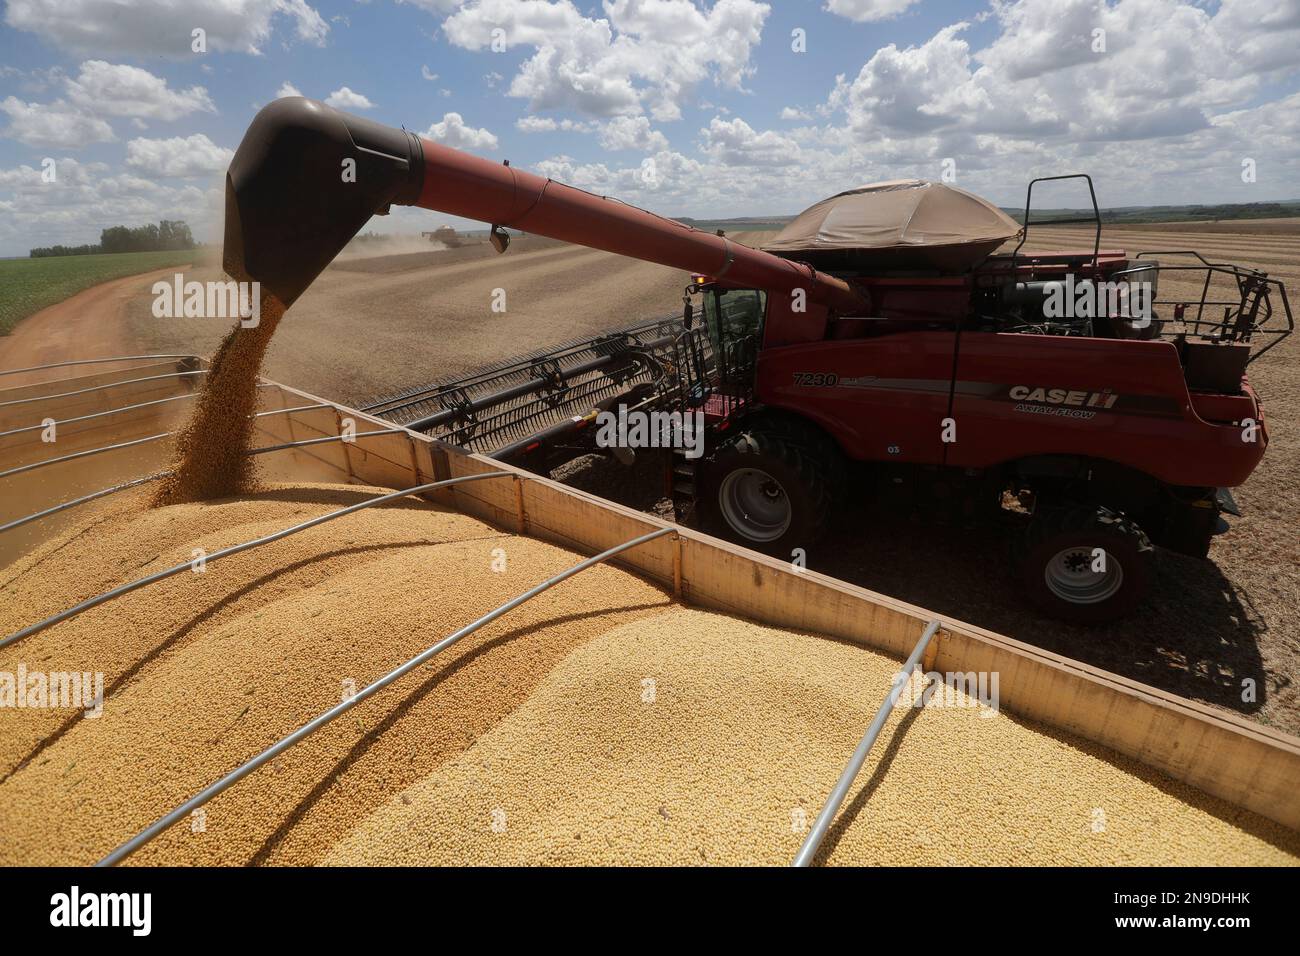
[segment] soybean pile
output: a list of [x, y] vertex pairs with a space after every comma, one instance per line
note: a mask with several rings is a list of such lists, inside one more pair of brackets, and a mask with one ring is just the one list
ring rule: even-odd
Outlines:
[[[571, 653], [521, 707], [473, 748], [393, 799], [334, 849], [326, 862], [345, 865], [496, 864], [788, 865], [898, 669], [897, 662], [855, 646], [680, 607], [605, 634]], [[1057, 737], [976, 704], [959, 691], [950, 706], [896, 707], [821, 850], [817, 862], [853, 865], [1294, 865], [1300, 836], [1081, 741]]]
[[[413, 498], [369, 509], [129, 594], [0, 652], [0, 670], [103, 670], [106, 691], [103, 717], [87, 719], [70, 710], [0, 710], [0, 864], [91, 863], [229, 770], [468, 622], [576, 562], [577, 556]], [[314, 863], [360, 819], [475, 741], [515, 707], [569, 650], [617, 625], [668, 606], [661, 591], [613, 567], [586, 571], [582, 588], [558, 586], [475, 634], [362, 704], [209, 804], [191, 826], [176, 826], [131, 859], [139, 863]], [[113, 585], [230, 544], [256, 537], [385, 491], [355, 486], [288, 487], [270, 484], [245, 499], [148, 509], [138, 500], [94, 517], [94, 537], [64, 534], [4, 571], [0, 629], [3, 633]]]
[[[130, 859], [139, 864], [351, 864], [578, 863], [787, 864], [889, 684], [898, 663], [861, 647], [684, 607], [636, 576], [604, 564], [551, 589], [436, 657], [230, 789]], [[64, 709], [0, 710], [0, 864], [88, 864], [262, 749], [461, 626], [583, 557], [414, 498], [358, 513], [122, 597], [0, 652], [0, 670], [103, 670], [107, 692], [102, 717]], [[1088, 744], [980, 708], [964, 706], [895, 709], [822, 852], [829, 864], [1083, 863], [1295, 864], [1298, 835]], [[150, 508], [145, 494], [115, 500], [0, 573], [0, 630], [6, 633], [123, 581], [352, 503], [383, 490], [329, 485], [269, 485], [242, 498]]]
[[270, 292], [261, 295], [257, 321], [246, 326], [237, 322], [215, 353], [193, 413], [176, 440], [174, 465], [155, 493], [154, 504], [165, 505], [231, 496], [251, 490], [255, 479], [255, 464], [247, 454], [253, 438], [259, 374], [267, 347], [287, 307]]

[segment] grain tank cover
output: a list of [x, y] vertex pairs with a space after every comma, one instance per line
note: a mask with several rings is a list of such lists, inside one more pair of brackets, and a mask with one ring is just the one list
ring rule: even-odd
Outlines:
[[762, 249], [784, 257], [806, 261], [821, 269], [861, 269], [866, 270], [917, 269], [961, 271], [971, 268], [1020, 231], [1020, 226], [995, 206], [966, 191], [935, 182], [911, 179], [868, 184], [836, 195], [809, 207]]

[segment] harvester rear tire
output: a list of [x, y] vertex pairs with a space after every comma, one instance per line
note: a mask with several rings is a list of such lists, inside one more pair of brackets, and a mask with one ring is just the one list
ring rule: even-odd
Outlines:
[[1082, 504], [1039, 507], [1030, 522], [1018, 558], [1020, 580], [1028, 600], [1046, 615], [1074, 624], [1097, 625], [1115, 621], [1133, 612], [1146, 596], [1154, 578], [1154, 547], [1139, 526], [1123, 514], [1103, 507]]

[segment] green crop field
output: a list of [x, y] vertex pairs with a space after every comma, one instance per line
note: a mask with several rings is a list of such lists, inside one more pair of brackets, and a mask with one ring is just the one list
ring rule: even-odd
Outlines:
[[101, 282], [162, 268], [190, 263], [204, 255], [202, 250], [174, 251], [107, 254], [0, 260], [0, 335], [7, 335], [19, 321], [40, 310]]

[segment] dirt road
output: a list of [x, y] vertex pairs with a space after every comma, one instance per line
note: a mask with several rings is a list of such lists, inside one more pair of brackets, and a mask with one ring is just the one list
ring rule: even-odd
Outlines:
[[[21, 321], [11, 334], [0, 338], [0, 369], [24, 368], [67, 360], [137, 354], [131, 350], [134, 338], [126, 330], [126, 308], [129, 303], [149, 299], [149, 289], [155, 280], [172, 276], [178, 269], [174, 267], [124, 278], [96, 285]], [[5, 376], [0, 387], [11, 387], [68, 376], [66, 369]]]

